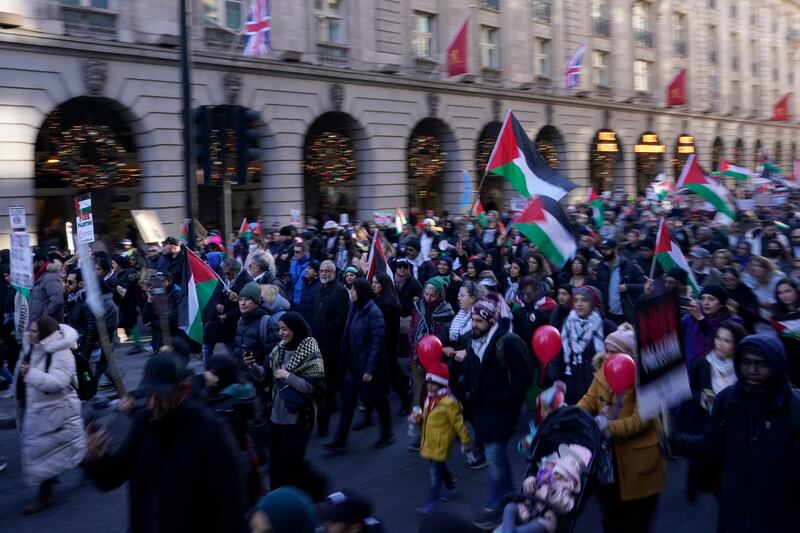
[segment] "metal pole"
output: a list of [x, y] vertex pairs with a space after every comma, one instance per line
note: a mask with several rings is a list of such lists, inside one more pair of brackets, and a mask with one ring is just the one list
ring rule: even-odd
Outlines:
[[181, 93], [182, 101], [183, 135], [184, 150], [183, 159], [186, 216], [188, 220], [187, 227], [188, 232], [187, 243], [191, 250], [195, 248], [194, 218], [193, 199], [196, 187], [193, 129], [191, 108], [192, 104], [191, 93], [191, 50], [190, 45], [191, 1], [180, 0], [179, 4], [180, 8], [179, 19], [181, 23], [180, 43]]

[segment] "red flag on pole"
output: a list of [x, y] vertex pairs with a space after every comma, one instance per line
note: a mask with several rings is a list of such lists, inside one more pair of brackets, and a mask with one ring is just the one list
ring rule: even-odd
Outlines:
[[385, 271], [391, 278], [392, 274], [388, 266], [380, 239], [378, 230], [375, 230], [372, 241], [368, 258], [367, 279], [371, 281], [377, 271]]
[[449, 44], [446, 51], [446, 55], [447, 75], [450, 77], [468, 73], [468, 47], [469, 43], [468, 36], [468, 28], [471, 17], [468, 13], [462, 20], [453, 39]]
[[772, 121], [788, 121], [790, 117], [789, 116], [789, 98], [791, 95], [791, 93], [787, 93], [776, 102], [773, 108], [773, 114]]
[[666, 105], [669, 107], [681, 105], [685, 105], [687, 103], [686, 80], [686, 69], [682, 68], [669, 84], [667, 90], [667, 94]]

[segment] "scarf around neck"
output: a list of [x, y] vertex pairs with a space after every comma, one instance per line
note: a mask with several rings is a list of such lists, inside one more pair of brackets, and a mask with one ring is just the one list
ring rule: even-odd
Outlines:
[[449, 337], [451, 341], [456, 341], [462, 336], [471, 332], [472, 323], [471, 318], [471, 312], [463, 310], [459, 310], [452, 321], [449, 330]]
[[447, 397], [452, 398], [457, 401], [453, 395], [448, 387], [441, 387], [437, 392], [433, 393], [428, 392], [424, 404], [424, 415], [427, 417], [439, 402], [443, 399]]
[[571, 310], [564, 323], [562, 339], [563, 356], [566, 368], [565, 375], [572, 375], [572, 367], [583, 365], [583, 355], [592, 342], [596, 354], [604, 351], [603, 336], [603, 320], [597, 311], [593, 310], [587, 318], [581, 318], [575, 310]]
[[715, 350], [706, 355], [706, 359], [710, 366], [712, 391], [717, 394], [727, 387], [736, 383], [737, 379], [735, 372], [735, 367], [733, 359], [722, 359]]
[[482, 362], [487, 348], [491, 339], [492, 339], [496, 332], [499, 327], [496, 322], [485, 335], [481, 337], [477, 338], [473, 338], [471, 342], [471, 347], [478, 358]]

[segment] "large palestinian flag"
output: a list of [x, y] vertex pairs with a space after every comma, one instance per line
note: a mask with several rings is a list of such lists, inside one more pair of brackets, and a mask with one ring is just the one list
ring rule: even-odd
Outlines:
[[576, 240], [564, 209], [559, 202], [547, 196], [534, 196], [524, 212], [516, 220], [515, 225], [539, 250], [546, 258], [559, 267], [563, 266], [569, 259], [573, 258], [577, 250]]
[[515, 190], [528, 199], [534, 195], [545, 196], [558, 200], [577, 186], [559, 174], [549, 166], [534, 148], [522, 126], [509, 110], [501, 129], [485, 170], [501, 176], [510, 181]]
[[675, 187], [676, 190], [687, 190], [698, 195], [714, 206], [718, 212], [722, 213], [732, 220], [736, 219], [735, 207], [727, 189], [724, 185], [706, 174], [699, 165], [693, 153], [687, 160], [679, 179]]
[[740, 180], [747, 180], [751, 175], [750, 170], [745, 167], [738, 166], [731, 163], [725, 159], [723, 159], [720, 164], [719, 171], [722, 174], [735, 179]]
[[187, 248], [183, 246], [184, 254], [183, 277], [181, 286], [182, 290], [179, 308], [179, 326], [187, 335], [191, 339], [201, 344], [204, 330], [202, 320], [202, 313], [209, 302], [220, 280], [215, 272], [193, 252]]
[[664, 271], [667, 272], [671, 269], [676, 268], [680, 268], [687, 272], [689, 284], [691, 286], [695, 296], [698, 296], [700, 292], [700, 287], [696, 280], [690, 267], [678, 245], [672, 241], [670, 234], [662, 217], [658, 231], [656, 241], [656, 246], [654, 252], [656, 258]]

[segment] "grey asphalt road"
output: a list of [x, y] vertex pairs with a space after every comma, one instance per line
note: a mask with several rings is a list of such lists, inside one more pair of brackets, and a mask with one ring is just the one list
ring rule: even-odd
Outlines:
[[[394, 427], [397, 443], [385, 449], [375, 450], [371, 445], [377, 438], [377, 427], [350, 434], [349, 450], [347, 454], [332, 456], [320, 449], [324, 441], [313, 436], [309, 446], [308, 457], [313, 466], [329, 478], [333, 489], [350, 488], [372, 499], [377, 515], [383, 519], [391, 533], [408, 533], [416, 531], [420, 520], [415, 508], [427, 498], [428, 466], [417, 454], [407, 450], [406, 424], [403, 417], [394, 416]], [[128, 507], [126, 486], [111, 492], [101, 492], [89, 483], [82, 483], [81, 471], [75, 470], [62, 475], [56, 490], [59, 504], [35, 516], [23, 516], [19, 510], [35, 496], [35, 489], [24, 485], [20, 466], [18, 434], [15, 429], [0, 429], [0, 446], [8, 461], [8, 468], [0, 474], [0, 532], [116, 533], [126, 531]], [[702, 496], [696, 505], [689, 505], [683, 496], [685, 461], [669, 461], [668, 489], [662, 493], [659, 504], [657, 533], [706, 533], [714, 530], [716, 507], [711, 496]], [[486, 491], [487, 470], [471, 471], [466, 469], [460, 452], [455, 451], [449, 464], [459, 482], [460, 490], [453, 500], [444, 504], [445, 508], [468, 517], [481, 510]], [[127, 385], [131, 387], [137, 384], [146, 360], [146, 355], [129, 355], [127, 348], [118, 350], [120, 365]], [[581, 533], [600, 532], [600, 512], [593, 498], [580, 518], [576, 530]], [[525, 468], [524, 456], [511, 451], [516, 484], [520, 482]], [[13, 402], [3, 398], [0, 402], [0, 420], [13, 415]], [[393, 400], [393, 411], [397, 410], [397, 402]]]

